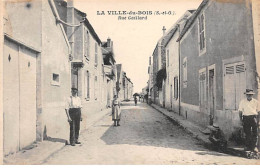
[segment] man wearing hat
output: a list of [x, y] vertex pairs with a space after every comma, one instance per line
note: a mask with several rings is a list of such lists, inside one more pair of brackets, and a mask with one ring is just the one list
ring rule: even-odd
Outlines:
[[78, 142], [80, 126], [80, 121], [82, 121], [81, 114], [81, 107], [82, 109], [81, 99], [77, 96], [77, 92], [78, 92], [77, 88], [73, 88], [71, 89], [72, 95], [67, 99], [66, 104], [65, 110], [68, 118], [68, 121], [70, 125], [70, 144], [73, 146], [75, 146], [75, 144], [80, 144], [79, 140]]
[[252, 89], [246, 89], [246, 91], [245, 93], [247, 98], [242, 100], [239, 105], [239, 109], [238, 109], [240, 117], [241, 122], [242, 121], [245, 134], [246, 138], [245, 147], [246, 152], [248, 150], [256, 152], [258, 152], [257, 145], [257, 120], [259, 111], [259, 107], [258, 102], [256, 99], [252, 98], [255, 93], [254, 93]]

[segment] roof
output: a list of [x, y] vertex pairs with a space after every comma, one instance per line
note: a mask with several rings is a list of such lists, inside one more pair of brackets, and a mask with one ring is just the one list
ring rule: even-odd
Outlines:
[[153, 56], [154, 54], [155, 50], [156, 52], [156, 47], [157, 49], [159, 45], [157, 44], [161, 43], [161, 45], [163, 45], [165, 47], [173, 36], [178, 29], [177, 23], [178, 23], [184, 19], [185, 17], [186, 19], [188, 14], [187, 13], [188, 11], [190, 16], [195, 11], [197, 10], [189, 10], [187, 11], [186, 11], [184, 15], [179, 19], [178, 19], [172, 27], [159, 39], [155, 48], [153, 52]]
[[187, 18], [191, 16], [196, 10], [187, 10], [184, 14], [184, 15], [179, 18], [181, 19], [178, 19], [172, 27], [173, 27], [165, 38], [164, 46], [166, 47], [167, 45], [170, 41], [174, 35], [177, 31], [179, 27], [178, 25], [181, 21], [186, 20], [187, 20]]
[[[100, 44], [101, 44], [101, 40], [100, 39], [96, 33], [94, 29], [87, 18], [85, 17], [87, 16], [86, 13], [85, 13], [81, 11], [76, 8], [74, 8], [77, 13], [78, 14], [84, 18], [85, 18], [84, 23], [95, 40]], [[56, 1], [55, 5], [57, 3], [61, 5], [62, 6], [67, 8], [67, 2], [63, 0], [54, 0]]]
[[205, 6], [206, 6], [209, 1], [210, 0], [203, 0], [199, 7], [198, 8], [189, 19], [186, 24], [179, 37], [177, 40], [177, 42], [181, 40], [182, 38], [186, 33], [194, 22], [199, 14], [203, 8]]

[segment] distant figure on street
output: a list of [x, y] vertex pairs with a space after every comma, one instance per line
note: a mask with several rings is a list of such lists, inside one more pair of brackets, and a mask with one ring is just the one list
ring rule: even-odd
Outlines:
[[259, 107], [258, 102], [256, 99], [252, 98], [255, 93], [254, 93], [252, 89], [246, 89], [246, 91], [245, 93], [247, 98], [242, 100], [239, 105], [239, 109], [238, 109], [241, 122], [242, 122], [245, 135], [245, 146], [244, 150], [247, 151], [249, 151], [258, 152], [257, 145], [257, 129], [258, 123]]
[[137, 104], [137, 100], [136, 96], [134, 97], [135, 107]]
[[114, 126], [120, 126], [119, 121], [120, 123], [121, 113], [120, 106], [120, 102], [117, 96], [118, 95], [114, 95], [114, 98], [112, 104], [112, 119], [114, 122]]
[[82, 144], [78, 141], [79, 135], [80, 125], [80, 121], [82, 121], [81, 112], [82, 105], [81, 103], [81, 99], [77, 96], [77, 92], [78, 92], [77, 88], [72, 88], [71, 90], [72, 94], [73, 95], [69, 97], [66, 102], [65, 110], [67, 115], [68, 121], [70, 125], [70, 142], [71, 146], [75, 146], [75, 144]]
[[214, 125], [207, 127], [210, 128], [211, 132], [209, 138], [209, 139], [212, 143], [214, 146], [214, 148], [219, 149], [223, 151], [225, 150], [227, 146], [227, 142], [225, 138], [224, 134], [217, 124], [212, 124]]

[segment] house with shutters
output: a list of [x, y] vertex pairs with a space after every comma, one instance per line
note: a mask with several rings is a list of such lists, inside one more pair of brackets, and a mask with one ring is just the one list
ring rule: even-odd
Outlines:
[[122, 100], [128, 101], [132, 98], [133, 94], [133, 83], [132, 83], [130, 78], [128, 76], [127, 78], [126, 72], [123, 72], [123, 88], [124, 96]]
[[4, 155], [17, 152], [37, 141], [41, 141], [47, 137], [58, 138], [65, 141], [69, 134], [69, 127], [64, 110], [65, 98], [69, 96], [71, 87], [70, 78], [70, 56], [71, 48], [62, 25], [58, 22], [59, 16], [52, 0], [44, 1], [33, 0], [31, 1], [18, 1], [14, 3], [10, 1], [3, 1], [3, 35], [3, 48], [0, 49], [3, 53], [3, 78], [2, 82], [3, 92], [3, 151]]
[[102, 42], [102, 50], [104, 66], [105, 79], [104, 88], [104, 97], [106, 102], [106, 106], [108, 107], [112, 107], [112, 104], [113, 98], [116, 92], [117, 73], [115, 57], [113, 50], [113, 41], [109, 38], [106, 40], [108, 41]]
[[164, 44], [166, 40], [167, 37], [169, 37], [169, 33], [165, 31], [167, 30], [166, 29], [163, 25], [163, 35], [157, 42], [156, 47], [155, 47], [152, 55], [153, 61], [153, 69], [152, 67], [153, 73], [153, 88], [152, 86], [153, 93], [151, 99], [155, 104], [165, 107], [165, 88], [166, 70], [166, 59], [165, 48]]
[[116, 64], [117, 74], [116, 90], [115, 96], [116, 94], [122, 102], [124, 99], [124, 88], [123, 84], [124, 78], [124, 72], [122, 66], [122, 64]]
[[180, 44], [177, 40], [186, 23], [188, 19], [195, 11], [196, 10], [189, 10], [184, 13], [184, 15], [180, 17], [172, 27], [170, 33], [169, 31], [168, 39], [167, 37], [164, 46], [166, 54], [166, 73], [167, 75], [165, 83], [165, 90], [166, 88], [165, 97], [166, 95], [165, 102], [165, 106], [168, 110], [173, 111], [179, 113], [180, 107], [180, 94], [179, 81], [180, 71], [179, 67], [180, 55]]
[[88, 19], [86, 17], [86, 13], [83, 12], [74, 7], [73, 0], [66, 1], [62, 0], [54, 0], [57, 10], [60, 16], [69, 41], [71, 46], [72, 53], [73, 59], [71, 67], [71, 86], [78, 89], [78, 95], [82, 101], [82, 118], [83, 116], [82, 129], [84, 129], [87, 125], [87, 117], [90, 118], [96, 113], [106, 108], [107, 103], [106, 99], [106, 95], [104, 91], [104, 87], [107, 83], [106, 78], [104, 71], [104, 67], [102, 49], [102, 43]]
[[245, 97], [244, 93], [246, 88], [250, 88], [257, 92], [258, 87], [256, 68], [256, 56], [254, 50], [254, 38], [252, 16], [251, 2], [247, 0], [234, 1], [230, 0], [221, 1], [215, 0], [203, 0], [198, 8], [187, 21], [177, 40], [180, 44], [180, 67], [181, 73], [180, 78], [181, 100], [180, 104], [181, 108], [180, 114], [187, 119], [204, 126], [211, 125], [216, 122], [219, 125], [229, 139], [237, 130], [241, 129], [238, 111], [239, 102]]

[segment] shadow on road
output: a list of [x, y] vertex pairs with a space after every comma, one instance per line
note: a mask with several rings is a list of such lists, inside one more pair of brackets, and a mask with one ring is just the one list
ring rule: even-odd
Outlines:
[[189, 134], [188, 134], [181, 128], [175, 125], [168, 119], [164, 116], [148, 106], [147, 104], [143, 103], [139, 104], [139, 108], [132, 108], [131, 103], [126, 102], [128, 103], [124, 103], [124, 110], [122, 107], [121, 116], [120, 127], [116, 127], [112, 126], [112, 120], [111, 125], [106, 132], [102, 135], [101, 139], [108, 145], [118, 145], [123, 144], [143, 146], [149, 146], [169, 148], [185, 150], [189, 150], [198, 151], [200, 155], [211, 155], [222, 156], [226, 154], [220, 154], [216, 152], [208, 152], [199, 141], [194, 138]]
[[68, 143], [67, 140], [59, 138], [56, 138], [48, 137], [43, 140], [48, 141], [55, 142], [66, 143], [64, 144]]

